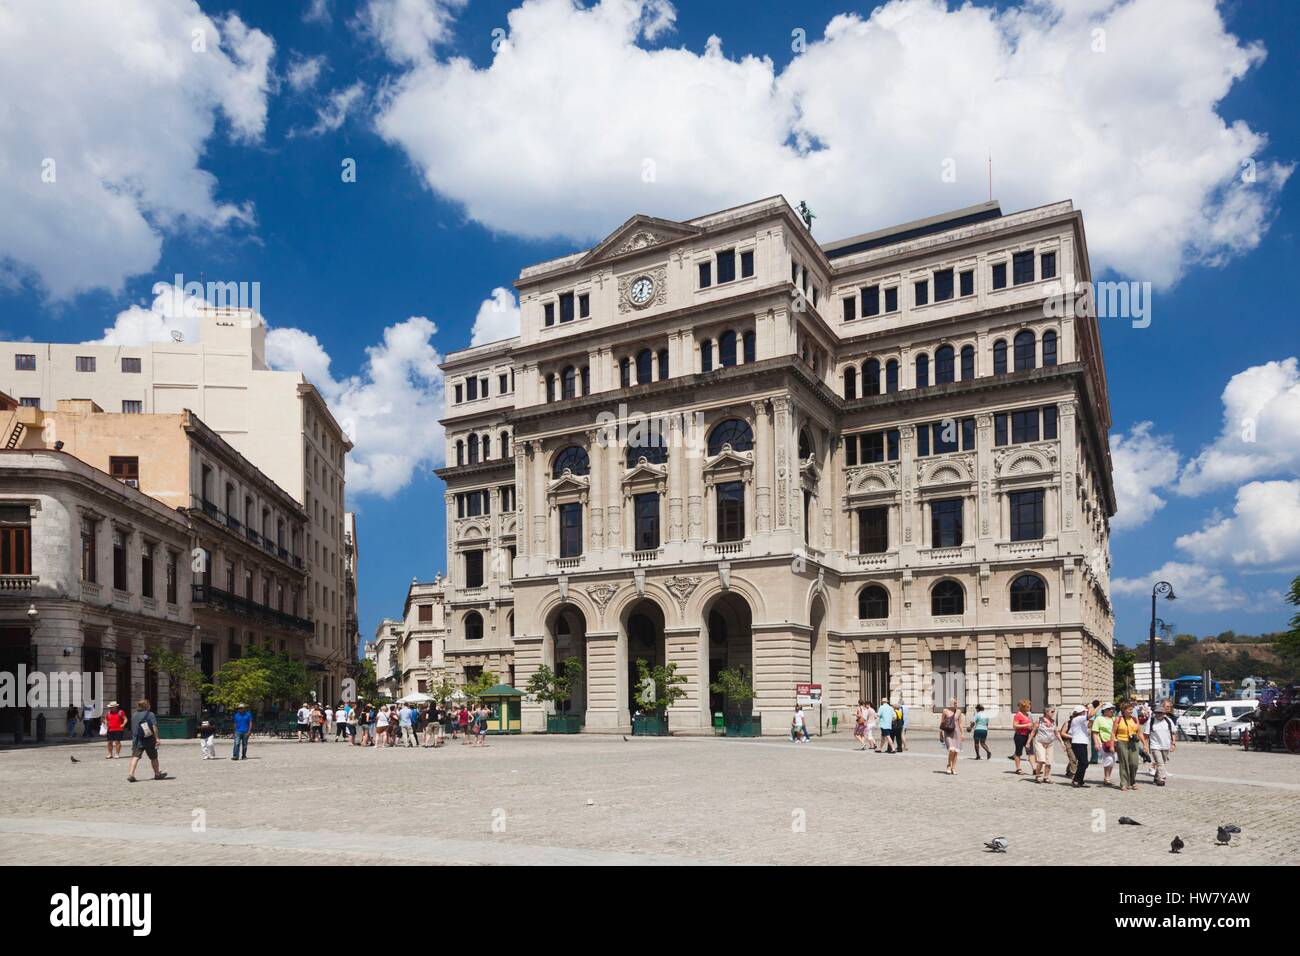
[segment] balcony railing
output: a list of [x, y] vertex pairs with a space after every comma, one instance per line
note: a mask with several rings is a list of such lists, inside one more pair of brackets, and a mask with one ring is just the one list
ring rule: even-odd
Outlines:
[[34, 584], [38, 583], [40, 577], [32, 575], [15, 575], [5, 574], [0, 576], [0, 591], [13, 592], [30, 592]]
[[192, 603], [244, 615], [280, 627], [310, 634], [314, 632], [313, 622], [256, 602], [250, 599], [204, 584], [194, 584], [192, 588]]

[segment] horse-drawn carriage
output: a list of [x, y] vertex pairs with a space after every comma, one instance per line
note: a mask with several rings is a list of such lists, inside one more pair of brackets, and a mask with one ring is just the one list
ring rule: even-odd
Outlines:
[[1300, 754], [1300, 685], [1293, 684], [1283, 688], [1266, 688], [1260, 691], [1258, 707], [1253, 716], [1253, 728], [1249, 733], [1242, 735], [1244, 747], [1258, 751], [1285, 750], [1293, 754]]

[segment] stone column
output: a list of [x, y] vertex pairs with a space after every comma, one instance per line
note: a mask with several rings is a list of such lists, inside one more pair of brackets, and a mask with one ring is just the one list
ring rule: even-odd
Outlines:
[[687, 479], [687, 539], [693, 541], [702, 541], [704, 536], [703, 517], [703, 475], [702, 466], [705, 459], [702, 453], [687, 462]]
[[676, 415], [669, 417], [669, 465], [667, 542], [679, 542], [684, 540], [685, 532], [683, 502], [686, 491], [686, 473], [689, 452], [682, 419]]
[[772, 439], [767, 400], [760, 400], [752, 403], [756, 424], [755, 466], [756, 482], [756, 532], [760, 534], [770, 532], [772, 528], [771, 502], [772, 488]]
[[614, 560], [617, 561], [617, 553], [621, 551], [623, 538], [621, 533], [623, 517], [622, 500], [623, 496], [622, 479], [624, 459], [626, 453], [622, 442], [616, 440], [605, 449], [606, 484], [605, 489], [605, 508], [606, 548], [615, 552]]
[[[531, 496], [528, 492], [529, 480], [528, 467], [529, 463], [526, 443], [515, 443], [513, 448], [515, 461], [516, 532], [516, 546], [519, 557], [526, 558], [530, 551], [530, 511]], [[449, 542], [452, 536], [448, 535]]]
[[[594, 553], [605, 547], [606, 533], [604, 515], [607, 492], [605, 485], [605, 458], [611, 451], [603, 444], [601, 432], [593, 430], [586, 433], [591, 464], [590, 481], [589, 529], [590, 549]], [[613, 534], [615, 529], [609, 528], [608, 533]]]
[[672, 732], [692, 732], [707, 731], [711, 725], [711, 715], [709, 707], [709, 649], [707, 629], [697, 624], [689, 627], [665, 629], [665, 646], [667, 663], [677, 663], [677, 674], [686, 677], [685, 696], [674, 702], [669, 709], [669, 727]]
[[537, 565], [539, 573], [545, 570], [545, 558], [550, 554], [547, 544], [547, 514], [548, 510], [545, 492], [546, 472], [542, 441], [533, 439], [529, 444], [532, 485], [530, 493], [533, 543], [532, 554], [542, 562]]
[[796, 527], [794, 495], [798, 493], [797, 472], [797, 441], [794, 435], [794, 405], [790, 398], [784, 396], [773, 399], [776, 501], [775, 530], [789, 530]]
[[588, 694], [585, 730], [596, 733], [630, 733], [630, 717], [628, 707], [628, 688], [626, 639], [618, 632], [588, 633], [586, 637], [587, 657], [587, 682]]

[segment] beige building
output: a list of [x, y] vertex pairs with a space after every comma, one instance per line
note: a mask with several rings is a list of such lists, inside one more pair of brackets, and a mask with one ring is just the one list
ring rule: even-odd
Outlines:
[[[982, 702], [1005, 727], [1013, 700], [1029, 697], [1035, 708], [1103, 696], [1111, 684], [1112, 629], [1107, 528], [1115, 507], [1107, 438], [1110, 414], [1096, 318], [1057, 307], [1059, 290], [1091, 281], [1082, 216], [1068, 201], [1010, 214], [989, 203], [827, 244], [818, 243], [783, 198], [774, 197], [680, 223], [637, 215], [592, 249], [526, 268], [520, 275], [521, 333], [515, 338], [450, 354], [445, 364], [448, 510], [447, 661], [454, 671], [487, 664], [522, 686], [539, 665], [576, 656], [586, 663], [585, 685], [573, 703], [590, 731], [626, 731], [635, 701], [636, 660], [675, 666], [686, 694], [668, 710], [674, 732], [703, 732], [726, 702], [708, 690], [719, 671], [740, 669], [752, 680], [765, 734], [787, 733], [798, 684], [821, 684], [824, 721], [864, 698], [903, 700], [918, 721], [955, 695], [968, 709]], [[525, 704], [526, 728], [544, 727], [544, 707]]]
[[[173, 509], [61, 450], [8, 448], [0, 451], [0, 673], [17, 676], [20, 667], [49, 676], [51, 687], [74, 674], [101, 675], [80, 686], [82, 698], [103, 705], [114, 698], [132, 710], [132, 700], [150, 698], [159, 714], [193, 713], [193, 703], [148, 661], [158, 648], [186, 655], [193, 654], [193, 622], [190, 603], [189, 534], [184, 518]], [[63, 736], [68, 699], [46, 706], [26, 700], [0, 702], [0, 733], [34, 736], [38, 718], [44, 715], [47, 736]], [[0, 418], [10, 411], [0, 400]]]
[[251, 310], [207, 308], [201, 315], [200, 341], [156, 343], [140, 346], [0, 342], [0, 387], [26, 405], [52, 410], [60, 399], [87, 399], [111, 413], [176, 414], [189, 409], [301, 505], [309, 516], [303, 553], [308, 578], [303, 615], [313, 622], [314, 632], [307, 648], [309, 666], [316, 678], [318, 699], [335, 701], [357, 651], [348, 635], [346, 557], [344, 535], [344, 460], [351, 445], [318, 391], [299, 373], [270, 370], [265, 359], [265, 324]]

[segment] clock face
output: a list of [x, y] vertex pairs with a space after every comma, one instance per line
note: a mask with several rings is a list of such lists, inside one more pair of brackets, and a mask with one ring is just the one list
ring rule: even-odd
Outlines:
[[634, 280], [629, 290], [629, 299], [633, 305], [642, 306], [649, 303], [654, 294], [654, 281], [648, 276], [641, 276]]

